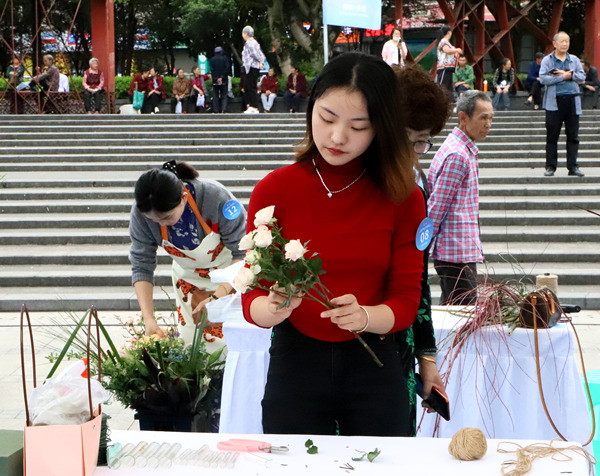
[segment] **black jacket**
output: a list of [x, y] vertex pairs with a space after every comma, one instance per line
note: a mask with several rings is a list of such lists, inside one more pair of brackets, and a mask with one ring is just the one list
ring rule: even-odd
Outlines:
[[589, 70], [586, 74], [586, 78], [585, 83], [586, 85], [590, 85], [596, 87], [600, 86], [600, 82], [597, 68], [591, 65]]
[[228, 58], [222, 54], [216, 54], [209, 60], [209, 64], [213, 81], [213, 85], [219, 77], [226, 81], [231, 72], [230, 62]]

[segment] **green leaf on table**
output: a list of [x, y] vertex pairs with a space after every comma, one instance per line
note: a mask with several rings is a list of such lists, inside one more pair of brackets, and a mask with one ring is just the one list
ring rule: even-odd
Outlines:
[[381, 451], [376, 448], [374, 451], [368, 453], [367, 455], [367, 459], [372, 463], [374, 459], [380, 455]]
[[362, 461], [366, 457], [371, 464], [375, 458], [382, 452], [376, 448], [376, 449], [370, 452], [361, 451], [359, 450], [354, 450], [361, 454], [361, 456], [352, 458], [353, 461]]
[[307, 449], [307, 453], [310, 454], [317, 454], [318, 452], [318, 447], [314, 445], [313, 441], [310, 439], [309, 439], [305, 442], [305, 446]]

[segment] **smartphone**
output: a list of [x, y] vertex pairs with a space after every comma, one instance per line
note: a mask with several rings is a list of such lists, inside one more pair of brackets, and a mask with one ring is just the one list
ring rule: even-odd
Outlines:
[[550, 70], [549, 73], [555, 75], [558, 70], [555, 68], [554, 68]]
[[431, 393], [425, 399], [423, 396], [423, 381], [419, 373], [415, 373], [416, 386], [415, 387], [416, 393], [422, 398], [424, 402], [428, 404], [443, 418], [448, 421], [450, 420], [449, 400], [438, 390], [433, 386]]

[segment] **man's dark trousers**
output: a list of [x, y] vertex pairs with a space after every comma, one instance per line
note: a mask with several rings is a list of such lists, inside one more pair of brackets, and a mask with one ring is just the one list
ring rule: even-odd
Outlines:
[[434, 266], [440, 279], [440, 286], [441, 290], [440, 305], [468, 305], [472, 304], [476, 301], [477, 295], [475, 289], [477, 285], [477, 267], [476, 263], [456, 263], [438, 260], [434, 260]]
[[555, 171], [557, 167], [558, 155], [557, 146], [562, 124], [565, 123], [565, 130], [567, 138], [567, 167], [570, 171], [578, 168], [577, 158], [579, 142], [578, 136], [579, 128], [579, 116], [576, 114], [575, 95], [567, 95], [563, 96], [556, 96], [558, 111], [550, 111], [546, 110], [546, 129], [547, 133], [546, 146], [546, 168], [550, 168]]

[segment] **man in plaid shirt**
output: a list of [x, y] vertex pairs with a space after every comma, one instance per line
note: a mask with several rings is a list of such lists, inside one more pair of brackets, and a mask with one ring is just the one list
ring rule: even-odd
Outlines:
[[463, 305], [472, 303], [477, 297], [473, 290], [476, 286], [476, 262], [483, 262], [483, 257], [479, 226], [478, 149], [474, 141], [482, 140], [488, 135], [494, 114], [491, 100], [484, 92], [471, 90], [466, 92], [457, 100], [457, 107], [459, 126], [454, 128], [436, 154], [429, 169], [428, 178], [429, 189], [431, 193], [428, 204], [428, 213], [434, 224], [433, 233], [434, 241], [431, 254], [436, 271], [440, 278], [441, 294], [441, 304], [454, 304]]

